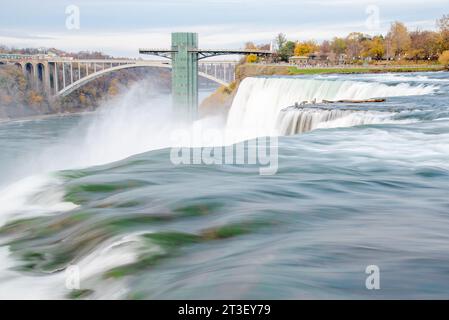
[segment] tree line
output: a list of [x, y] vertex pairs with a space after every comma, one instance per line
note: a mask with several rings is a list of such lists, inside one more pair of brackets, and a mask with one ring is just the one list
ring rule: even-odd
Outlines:
[[[331, 40], [325, 40], [318, 44], [315, 40], [297, 41], [288, 40], [284, 33], [278, 34], [274, 41], [276, 45], [276, 51], [273, 57], [274, 61], [281, 61], [288, 62], [292, 56], [307, 57], [311, 55], [316, 55], [327, 59], [333, 62], [354, 63], [358, 63], [369, 60], [378, 61], [382, 60], [401, 61], [439, 61], [446, 66], [449, 62], [449, 14], [446, 14], [436, 21], [436, 31], [422, 30], [411, 31], [406, 27], [404, 23], [397, 21], [391, 24], [390, 29], [386, 35], [381, 34], [373, 36], [358, 32], [353, 32], [344, 37], [335, 37]], [[245, 46], [249, 49], [259, 48], [260, 49], [266, 49], [270, 45], [255, 46], [252, 42], [248, 42]], [[256, 62], [258, 57], [252, 56], [247, 56], [247, 62]]]

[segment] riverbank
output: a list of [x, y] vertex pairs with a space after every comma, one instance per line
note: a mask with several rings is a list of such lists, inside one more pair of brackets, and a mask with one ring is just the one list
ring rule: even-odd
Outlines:
[[313, 75], [318, 74], [342, 74], [365, 73], [378, 73], [401, 72], [431, 72], [447, 70], [443, 65], [427, 65], [423, 64], [413, 65], [380, 65], [358, 66], [345, 66], [323, 67], [300, 67], [292, 65], [258, 64], [244, 64], [239, 66], [236, 74], [236, 78], [242, 80], [247, 76], [270, 75], [292, 75], [309, 74]]
[[420, 66], [377, 66], [355, 67], [345, 67], [323, 68], [307, 68], [289, 67], [287, 71], [289, 75], [310, 74], [312, 75], [317, 74], [348, 74], [371, 73], [411, 72], [428, 72], [443, 71], [445, 70], [444, 66], [438, 65], [424, 65]]

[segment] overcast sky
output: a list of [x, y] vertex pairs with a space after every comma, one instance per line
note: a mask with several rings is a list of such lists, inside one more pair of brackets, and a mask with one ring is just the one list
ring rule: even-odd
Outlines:
[[[231, 0], [107, 0], [40, 0], [4, 0], [0, 8], [0, 44], [17, 47], [56, 47], [67, 51], [98, 50], [112, 55], [137, 57], [139, 47], [168, 47], [170, 43], [170, 31], [194, 31], [199, 33], [201, 48], [241, 48], [245, 42], [268, 43], [280, 32], [285, 33], [290, 40], [314, 39], [319, 41], [337, 36], [344, 36], [353, 30], [370, 34], [385, 33], [394, 20], [404, 21], [410, 29], [435, 29], [435, 20], [445, 13], [449, 13], [449, 0], [374, 0], [370, 1], [362, 0], [355, 1], [345, 0]], [[67, 22], [73, 27], [73, 15], [66, 14], [66, 8], [73, 4], [80, 10], [79, 28], [67, 29]]]

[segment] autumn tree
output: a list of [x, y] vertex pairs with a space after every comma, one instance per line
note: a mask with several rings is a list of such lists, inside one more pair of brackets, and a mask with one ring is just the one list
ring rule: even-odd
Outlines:
[[387, 35], [387, 39], [389, 47], [393, 56], [397, 58], [401, 58], [410, 48], [411, 43], [411, 39], [408, 31], [405, 25], [401, 22], [395, 21], [391, 26], [390, 30]]
[[367, 39], [363, 42], [364, 50], [362, 53], [362, 56], [367, 57], [369, 57], [375, 60], [379, 60], [383, 58], [385, 51], [384, 38], [381, 36], [376, 36], [371, 39]]
[[437, 29], [438, 27], [440, 33], [439, 36], [439, 46], [440, 52], [444, 51], [445, 50], [449, 50], [449, 14], [444, 14], [441, 18], [437, 20]]
[[[264, 44], [256, 45], [254, 42], [250, 41], [245, 43], [244, 48], [247, 50], [270, 50], [271, 46], [270, 44]], [[255, 63], [260, 61], [259, 57], [257, 55], [251, 54], [243, 57], [240, 61], [241, 64], [246, 63]]]
[[86, 93], [81, 92], [79, 95], [79, 101], [83, 107], [84, 106], [87, 105], [87, 98], [85, 94]]
[[440, 54], [438, 61], [443, 65], [447, 67], [449, 67], [449, 50], [448, 50], [444, 51], [444, 52]]
[[37, 92], [33, 90], [30, 90], [28, 96], [28, 104], [31, 106], [41, 106], [44, 101], [44, 99], [42, 95]]
[[112, 96], [116, 96], [119, 92], [119, 88], [118, 87], [119, 83], [117, 79], [113, 79], [110, 83], [108, 90], [108, 95]]
[[252, 42], [246, 42], [245, 45], [245, 49], [249, 50], [253, 50], [257, 49], [257, 46]]
[[15, 66], [9, 65], [0, 65], [0, 104], [4, 105], [8, 105], [12, 103], [19, 104], [27, 104], [27, 90], [31, 89], [31, 83], [27, 79], [20, 69]]
[[345, 40], [346, 44], [346, 53], [349, 59], [354, 60], [360, 59], [363, 48], [362, 42], [365, 40], [365, 36], [362, 33], [354, 32], [348, 35]]
[[344, 39], [342, 38], [335, 37], [332, 41], [330, 46], [333, 52], [338, 55], [345, 53], [346, 49], [346, 43]]
[[328, 40], [324, 40], [319, 47], [319, 50], [321, 54], [329, 54], [331, 51], [331, 45], [329, 41]]
[[258, 62], [258, 56], [255, 54], [250, 54], [246, 56], [246, 63], [254, 63]]
[[269, 51], [271, 48], [271, 44], [267, 43], [268, 44], [261, 44], [257, 46], [257, 49], [262, 50], [264, 50]]
[[309, 54], [313, 53], [318, 50], [318, 48], [317, 44], [313, 41], [306, 41], [302, 42], [297, 42], [294, 49], [294, 55], [297, 56], [305, 56]]
[[421, 60], [435, 59], [438, 57], [439, 49], [439, 34], [435, 32], [429, 31], [418, 31], [410, 32], [411, 43], [408, 55], [410, 59]]

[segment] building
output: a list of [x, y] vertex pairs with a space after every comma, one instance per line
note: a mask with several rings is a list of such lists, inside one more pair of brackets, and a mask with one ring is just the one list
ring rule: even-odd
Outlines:
[[306, 56], [293, 56], [289, 58], [289, 63], [301, 66], [325, 66], [329, 65], [330, 61], [329, 58], [327, 54], [317, 53], [312, 53]]
[[309, 56], [293, 56], [289, 58], [289, 62], [290, 64], [303, 65], [307, 64], [309, 58], [307, 57]]

